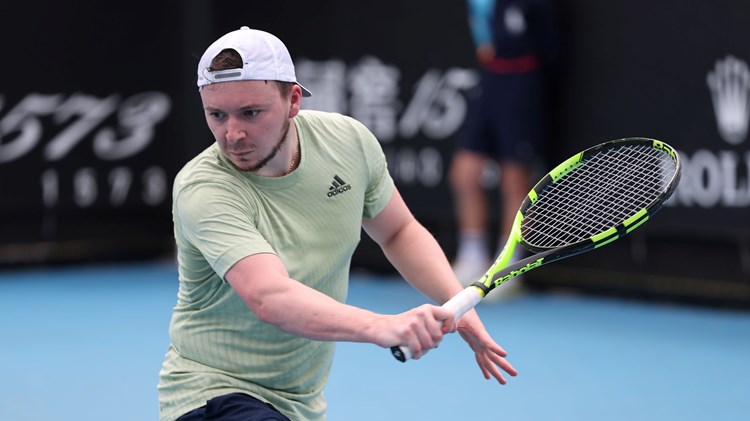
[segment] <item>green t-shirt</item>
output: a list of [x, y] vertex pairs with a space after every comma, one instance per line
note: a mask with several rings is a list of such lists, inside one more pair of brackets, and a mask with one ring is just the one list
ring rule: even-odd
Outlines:
[[375, 216], [386, 206], [393, 192], [393, 185], [380, 144], [365, 127], [351, 118], [336, 114], [302, 110], [295, 119], [301, 147], [301, 160], [298, 168], [287, 176], [271, 178], [238, 171], [224, 157], [215, 143], [187, 164], [176, 177], [173, 192], [173, 214], [180, 284], [170, 327], [171, 344], [167, 351], [160, 375], [159, 394], [162, 421], [172, 420], [205, 404], [208, 399], [227, 393], [246, 393], [268, 402], [294, 420], [324, 420], [326, 407], [323, 391], [332, 363], [334, 344], [306, 339], [285, 333], [257, 318], [224, 279], [226, 272], [243, 257], [259, 253], [275, 253], [283, 261], [291, 277], [342, 302], [346, 299], [351, 258], [360, 239], [362, 218]]

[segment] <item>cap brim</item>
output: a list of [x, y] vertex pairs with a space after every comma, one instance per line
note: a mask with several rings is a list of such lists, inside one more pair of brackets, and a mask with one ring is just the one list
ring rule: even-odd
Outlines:
[[302, 85], [298, 83], [296, 83], [301, 89], [303, 98], [304, 97], [311, 97], [312, 95], [312, 93], [306, 88]]

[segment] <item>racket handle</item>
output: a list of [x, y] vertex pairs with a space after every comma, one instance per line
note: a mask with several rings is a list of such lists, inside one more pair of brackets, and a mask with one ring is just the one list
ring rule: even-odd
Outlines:
[[454, 311], [454, 320], [457, 320], [479, 303], [483, 297], [480, 289], [474, 286], [469, 286], [442, 305], [443, 308]]
[[[469, 286], [441, 306], [444, 308], [454, 312], [454, 320], [457, 320], [476, 305], [482, 298], [481, 292], [478, 287]], [[412, 358], [412, 353], [408, 346], [395, 346], [391, 348], [392, 355], [399, 361], [404, 362]]]

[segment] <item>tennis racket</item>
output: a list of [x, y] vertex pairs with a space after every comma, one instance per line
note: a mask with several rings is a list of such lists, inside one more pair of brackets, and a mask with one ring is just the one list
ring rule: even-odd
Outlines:
[[[582, 151], [558, 165], [533, 187], [521, 205], [515, 219], [507, 242], [494, 263], [481, 278], [445, 303], [443, 307], [454, 311], [456, 320], [481, 301], [490, 291], [516, 276], [549, 263], [603, 246], [629, 233], [647, 221], [672, 194], [679, 182], [681, 171], [681, 165], [678, 154], [671, 146], [658, 140], [643, 138], [625, 138], [604, 143]], [[403, 362], [411, 358], [411, 353], [407, 346], [395, 346], [390, 349], [395, 358]], [[535, 254], [508, 265], [518, 244]]]

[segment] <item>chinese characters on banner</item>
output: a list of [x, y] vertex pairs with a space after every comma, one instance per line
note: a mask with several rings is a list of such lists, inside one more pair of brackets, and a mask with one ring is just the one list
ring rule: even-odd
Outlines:
[[372, 131], [382, 144], [389, 162], [389, 168], [395, 180], [404, 185], [427, 187], [436, 187], [444, 181], [446, 168], [445, 155], [452, 152], [453, 144], [449, 142], [461, 128], [467, 112], [466, 92], [477, 84], [478, 76], [474, 70], [459, 68], [437, 69], [427, 69], [413, 86], [404, 86], [401, 69], [372, 56], [366, 56], [351, 64], [335, 59], [320, 61], [297, 59], [297, 78], [314, 93], [303, 101], [303, 108], [334, 112], [349, 115], [363, 123]]

